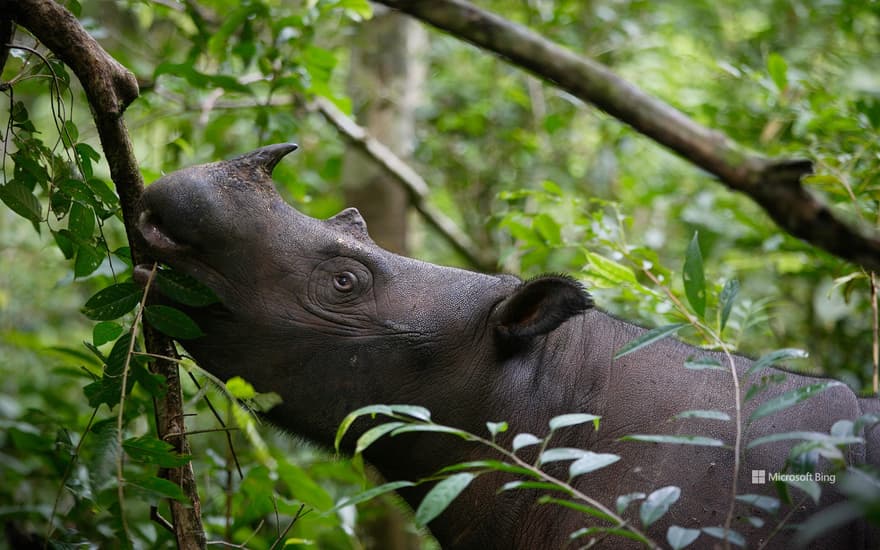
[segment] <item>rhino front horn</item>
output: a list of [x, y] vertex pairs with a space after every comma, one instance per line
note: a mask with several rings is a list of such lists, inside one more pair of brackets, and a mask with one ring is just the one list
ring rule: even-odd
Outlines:
[[297, 149], [299, 145], [292, 143], [282, 143], [265, 146], [232, 159], [228, 162], [235, 165], [248, 165], [255, 166], [263, 170], [267, 175], [271, 175], [274, 168], [280, 161], [283, 157]]

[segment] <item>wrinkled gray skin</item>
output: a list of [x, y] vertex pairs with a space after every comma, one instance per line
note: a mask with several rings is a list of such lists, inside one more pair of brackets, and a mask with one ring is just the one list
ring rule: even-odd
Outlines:
[[[580, 478], [578, 487], [613, 509], [616, 496], [674, 485], [681, 487], [681, 500], [648, 533], [663, 544], [669, 524], [695, 528], [724, 524], [732, 478], [732, 452], [727, 449], [617, 441], [626, 434], [699, 434], [734, 443], [734, 423], [702, 419], [668, 421], [676, 414], [689, 409], [719, 409], [734, 417], [733, 388], [729, 372], [684, 370], [683, 361], [692, 355], [713, 355], [668, 339], [614, 361], [613, 354], [645, 331], [595, 309], [581, 286], [566, 277], [548, 276], [525, 282], [509, 275], [487, 275], [434, 265], [392, 254], [374, 245], [358, 212], [350, 208], [323, 222], [303, 215], [285, 203], [272, 186], [271, 170], [295, 146], [283, 144], [264, 148], [233, 160], [193, 167], [164, 176], [146, 190], [140, 231], [157, 258], [209, 285], [222, 304], [189, 311], [207, 335], [182, 343], [203, 367], [223, 380], [240, 374], [262, 392], [276, 391], [284, 401], [267, 415], [277, 425], [328, 446], [343, 416], [367, 404], [409, 403], [428, 407], [437, 421], [482, 434], [487, 421], [508, 420], [511, 434], [523, 432], [544, 435], [550, 418], [563, 413], [586, 412], [603, 416], [598, 433], [589, 425], [562, 430], [552, 444], [620, 454], [620, 462]], [[488, 475], [474, 483], [429, 527], [445, 548], [560, 548], [567, 545], [569, 533], [584, 525], [583, 516], [557, 507], [536, 505], [534, 491], [494, 493], [505, 478]], [[387, 479], [416, 480], [450, 464], [489, 456], [486, 451], [449, 436], [407, 434], [383, 441], [366, 454]], [[856, 418], [874, 405], [841, 386], [750, 426], [747, 438], [793, 430], [828, 432], [835, 420]], [[746, 452], [738, 492], [775, 494], [772, 484], [752, 486], [750, 470], [782, 471], [790, 443], [759, 446]], [[853, 524], [824, 541], [825, 547], [852, 548], [876, 546], [861, 524]], [[878, 464], [878, 432], [870, 432], [867, 445], [849, 448], [850, 462]], [[816, 380], [788, 373], [786, 382], [745, 407], [744, 416], [764, 399]], [[754, 529], [739, 521], [733, 526], [756, 547], [777, 523], [768, 516], [765, 528]], [[402, 495], [416, 506], [426, 489], [420, 488]], [[789, 533], [775, 536], [770, 547], [785, 547]], [[626, 544], [625, 539], [609, 538], [602, 543], [616, 549]], [[639, 526], [637, 502], [626, 513]], [[793, 516], [797, 522], [815, 511], [808, 507]], [[367, 424], [356, 424], [348, 448]], [[737, 357], [740, 376], [751, 361]], [[823, 506], [839, 499], [829, 489]], [[713, 539], [703, 534], [698, 547], [707, 547]], [[743, 505], [737, 515], [754, 515]]]

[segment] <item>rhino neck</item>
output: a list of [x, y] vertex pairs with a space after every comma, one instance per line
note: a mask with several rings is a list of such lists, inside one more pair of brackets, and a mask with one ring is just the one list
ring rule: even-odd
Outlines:
[[[477, 403], [449, 402], [432, 410], [437, 421], [447, 423], [486, 437], [485, 421], [507, 421], [509, 430], [496, 438], [503, 447], [510, 448], [514, 435], [526, 432], [542, 437], [549, 432], [548, 422], [553, 417], [565, 413], [581, 412], [605, 416], [607, 405], [602, 391], [610, 374], [611, 357], [613, 353], [613, 318], [599, 311], [590, 311], [574, 317], [546, 336], [536, 339], [529, 349], [503, 359], [497, 358], [475, 367], [472, 384], [485, 385]], [[528, 520], [534, 512], [537, 493], [530, 491], [508, 491], [498, 495], [498, 488], [515, 477], [488, 473], [476, 479], [445, 512], [430, 524], [431, 531], [444, 548], [511, 548], [530, 524]], [[454, 436], [430, 433], [426, 434], [400, 436], [387, 440], [387, 447], [377, 446], [374, 453], [366, 456], [388, 480], [416, 480], [449, 465], [466, 461], [505, 458], [483, 446], [466, 442]], [[552, 446], [591, 447], [596, 439], [592, 424], [559, 430], [553, 437]], [[432, 485], [425, 484], [399, 492], [415, 510]], [[535, 448], [519, 450], [518, 456], [529, 462], [533, 461]], [[457, 415], [461, 422], [443, 420], [451, 414]]]

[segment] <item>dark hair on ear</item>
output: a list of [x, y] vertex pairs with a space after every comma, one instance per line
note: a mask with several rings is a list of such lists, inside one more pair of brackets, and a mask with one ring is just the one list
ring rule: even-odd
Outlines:
[[536, 277], [524, 282], [506, 299], [499, 305], [496, 315], [498, 322], [496, 334], [503, 339], [524, 341], [552, 331], [568, 319], [593, 307], [593, 299], [580, 282], [565, 274], [549, 274]]

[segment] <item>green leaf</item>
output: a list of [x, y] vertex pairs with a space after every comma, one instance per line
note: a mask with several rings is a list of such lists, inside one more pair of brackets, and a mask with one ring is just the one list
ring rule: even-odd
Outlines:
[[704, 273], [703, 262], [697, 233], [696, 231], [687, 249], [682, 276], [686, 296], [692, 308], [700, 319], [705, 318], [706, 297], [705, 278]]
[[82, 313], [92, 320], [113, 320], [131, 311], [140, 301], [143, 291], [133, 283], [127, 282], [112, 285], [103, 289], [91, 297], [82, 308]]
[[185, 305], [196, 307], [203, 307], [220, 301], [212, 290], [192, 277], [176, 271], [163, 269], [156, 272], [156, 283], [160, 291], [169, 298]]
[[664, 435], [642, 434], [623, 436], [619, 441], [635, 441], [659, 443], [674, 444], [680, 444], [715, 447], [724, 445], [723, 441], [716, 439], [703, 436], [689, 435]]
[[743, 547], [747, 545], [744, 537], [736, 531], [730, 530], [725, 531], [724, 527], [704, 527], [702, 531], [712, 536], [721, 540], [726, 540], [733, 544]]
[[117, 338], [123, 333], [124, 329], [121, 324], [109, 321], [103, 321], [98, 323], [97, 323], [93, 329], [93, 344], [96, 346], [100, 346]]
[[736, 496], [736, 499], [741, 502], [748, 504], [771, 514], [775, 514], [779, 511], [780, 505], [779, 499], [773, 497], [756, 494], [743, 494]]
[[777, 88], [781, 93], [787, 87], [787, 64], [784, 58], [780, 55], [774, 52], [768, 56], [767, 65], [768, 72]]
[[529, 433], [520, 433], [515, 436], [512, 443], [512, 450], [515, 452], [522, 448], [538, 444], [543, 440]]
[[598, 430], [601, 417], [596, 415], [581, 413], [573, 413], [569, 414], [565, 414], [554, 417], [549, 422], [550, 431], [554, 431], [561, 428], [578, 425], [589, 422], [594, 423], [594, 429]]
[[348, 12], [355, 14], [360, 18], [364, 20], [370, 19], [373, 14], [372, 6], [368, 0], [340, 0], [339, 7], [344, 9]]
[[205, 335], [194, 321], [187, 315], [181, 311], [172, 307], [161, 305], [150, 305], [145, 308], [144, 313], [145, 318], [153, 327], [167, 335], [177, 339], [192, 339]]
[[509, 426], [507, 422], [486, 422], [487, 428], [493, 438], [494, 438], [500, 433], [506, 432]]
[[612, 516], [594, 507], [576, 502], [555, 498], [548, 495], [544, 495], [538, 499], [538, 504], [552, 504], [575, 510], [587, 515], [600, 518], [609, 522], [616, 523], [616, 519]]
[[104, 251], [97, 247], [89, 243], [81, 243], [77, 248], [74, 269], [74, 273], [75, 277], [84, 277], [89, 275], [95, 271], [100, 265], [104, 258]]
[[355, 454], [360, 454], [381, 437], [398, 428], [405, 425], [403, 422], [389, 422], [374, 427], [366, 431], [358, 438], [355, 451]]
[[640, 518], [643, 525], [647, 527], [655, 522], [665, 515], [671, 505], [675, 503], [679, 498], [681, 493], [680, 488], [673, 486], [668, 486], [656, 490], [649, 494], [645, 500], [641, 505], [640, 512]]
[[810, 542], [814, 539], [843, 527], [857, 519], [864, 517], [865, 511], [852, 501], [846, 501], [824, 509], [810, 517], [798, 530], [792, 545], [797, 548], [810, 548]]
[[452, 465], [444, 468], [439, 471], [440, 474], [444, 474], [466, 470], [474, 470], [479, 469], [497, 471], [522, 475], [529, 477], [539, 478], [541, 474], [527, 468], [496, 460], [479, 460], [477, 461], [470, 461]]
[[446, 433], [448, 434], [455, 435], [464, 439], [469, 440], [473, 437], [467, 431], [447, 426], [435, 424], [427, 424], [420, 423], [416, 424], [407, 424], [394, 430], [391, 434], [393, 437], [403, 433], [422, 432]]
[[535, 216], [533, 220], [533, 226], [537, 232], [548, 246], [558, 246], [562, 244], [562, 240], [561, 229], [558, 223], [548, 214], [541, 213]]
[[655, 328], [646, 332], [639, 337], [629, 342], [625, 345], [614, 355], [613, 359], [618, 359], [652, 344], [669, 336], [677, 332], [682, 328], [689, 325], [686, 323], [676, 323]]
[[701, 533], [701, 530], [684, 528], [675, 525], [671, 525], [667, 532], [667, 541], [674, 550], [679, 550], [688, 546], [694, 542], [698, 538]]
[[611, 527], [590, 527], [579, 529], [569, 535], [570, 540], [592, 535], [600, 535], [603, 537], [596, 537], [597, 540], [608, 535], [613, 535], [637, 541], [648, 548], [654, 546], [650, 540], [628, 529]]
[[684, 364], [684, 368], [691, 370], [715, 370], [728, 371], [728, 369], [721, 365], [720, 361], [716, 359], [707, 357], [698, 357], [700, 358], [689, 357]]
[[40, 202], [30, 189], [13, 179], [4, 185], [0, 186], [0, 200], [4, 203], [14, 212], [35, 224], [38, 224], [42, 218]]
[[552, 462], [578, 459], [584, 456], [588, 451], [576, 448], [553, 448], [545, 451], [541, 454], [540, 463], [544, 464]]
[[618, 514], [623, 514], [628, 507], [630, 503], [634, 501], [644, 499], [646, 496], [646, 494], [641, 492], [634, 492], [623, 495], [618, 496], [616, 503], [616, 507]]
[[770, 399], [758, 406], [748, 419], [750, 423], [790, 407], [806, 400], [830, 388], [844, 385], [840, 382], [831, 380], [821, 382], [812, 384], [791, 390]]
[[68, 230], [77, 237], [83, 240], [91, 239], [95, 228], [95, 214], [91, 207], [86, 206], [76, 201], [72, 202], [68, 216]]
[[279, 460], [277, 469], [279, 477], [293, 497], [320, 511], [331, 509], [334, 504], [332, 497], [301, 468], [285, 460]]
[[723, 412], [715, 410], [686, 410], [672, 417], [675, 419], [697, 418], [727, 421], [731, 420], [730, 419], [729, 415]]
[[120, 451], [117, 433], [116, 419], [107, 419], [96, 423], [92, 426], [88, 442], [92, 453], [85, 459], [90, 482], [94, 490], [98, 491], [103, 489], [115, 481], [116, 473], [116, 465]]
[[65, 148], [71, 148], [77, 141], [79, 136], [77, 127], [72, 120], [65, 120], [62, 126], [62, 130], [60, 136]]
[[132, 459], [151, 464], [155, 464], [163, 468], [173, 468], [182, 466], [190, 462], [191, 456], [178, 454], [174, 451], [174, 447], [169, 443], [158, 439], [152, 436], [146, 435], [144, 436], [126, 439], [123, 443], [123, 447], [126, 452]]
[[830, 445], [843, 445], [863, 443], [863, 439], [856, 436], [833, 436], [820, 432], [798, 431], [775, 433], [752, 440], [746, 447], [750, 449], [765, 444], [788, 440], [799, 440], [821, 442]]
[[430, 411], [423, 407], [411, 405], [369, 405], [358, 409], [348, 414], [340, 424], [335, 438], [334, 447], [338, 452], [341, 441], [345, 434], [354, 422], [361, 416], [369, 416], [374, 417], [378, 414], [389, 416], [396, 414], [407, 416], [426, 422], [430, 422]]
[[725, 284], [719, 297], [720, 315], [720, 330], [723, 331], [726, 325], [740, 287], [740, 282], [736, 279], [730, 279]]
[[225, 387], [230, 394], [237, 399], [244, 400], [252, 399], [256, 397], [256, 391], [252, 385], [241, 377], [239, 376], [234, 376], [225, 382]]
[[800, 359], [808, 357], [808, 353], [806, 351], [794, 348], [783, 348], [766, 354], [762, 356], [750, 366], [746, 373], [747, 377], [757, 372], [784, 360], [795, 359]]
[[395, 481], [376, 486], [355, 495], [342, 498], [332, 509], [328, 510], [325, 514], [329, 514], [334, 513], [341, 509], [349, 506], [353, 506], [372, 499], [382, 495], [402, 488], [415, 486], [415, 483], [408, 481]]
[[537, 481], [526, 481], [519, 480], [506, 483], [498, 490], [499, 493], [504, 491], [524, 489], [541, 490], [546, 490], [565, 493], [570, 496], [572, 493], [570, 489], [563, 485], [559, 485], [554, 483]]
[[475, 474], [466, 472], [452, 475], [436, 484], [425, 496], [418, 507], [415, 514], [415, 523], [421, 526], [424, 526], [443, 512], [451, 503], [473, 480], [476, 476]]
[[777, 482], [777, 486], [780, 484], [786, 486], [790, 486], [798, 489], [808, 495], [813, 500], [814, 504], [818, 504], [821, 498], [822, 489], [819, 483], [810, 479], [788, 479]]
[[624, 284], [639, 285], [634, 272], [630, 268], [598, 254], [586, 250], [584, 251], [588, 264], [585, 269], [589, 274], [599, 277], [605, 280], [610, 284], [615, 285]]
[[569, 469], [569, 477], [571, 478], [603, 468], [612, 464], [620, 460], [618, 455], [606, 453], [596, 453], [586, 450], [586, 454], [572, 463]]
[[190, 502], [180, 486], [168, 480], [153, 476], [141, 476], [133, 478], [126, 478], [126, 486], [135, 489], [135, 492], [150, 502], [155, 502], [159, 500], [169, 498], [185, 503]]

